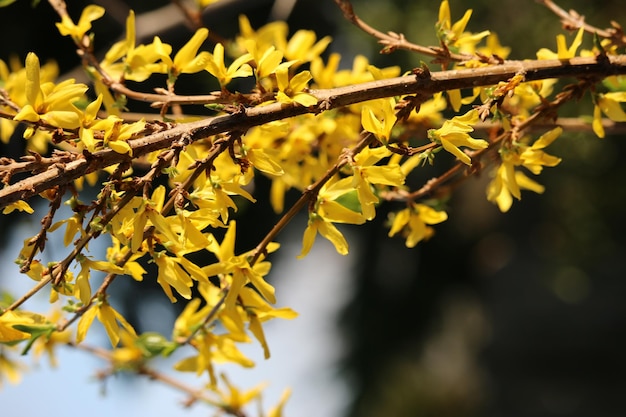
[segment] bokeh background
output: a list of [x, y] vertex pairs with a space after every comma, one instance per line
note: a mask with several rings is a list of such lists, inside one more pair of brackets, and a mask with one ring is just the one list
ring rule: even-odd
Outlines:
[[[260, 363], [254, 371], [223, 367], [233, 382], [250, 387], [262, 381], [271, 382], [264, 399], [267, 406], [277, 401], [284, 386], [294, 388], [285, 414], [297, 416], [360, 417], [391, 416], [602, 416], [624, 416], [626, 357], [626, 227], [624, 204], [626, 200], [626, 145], [622, 134], [599, 139], [586, 130], [566, 133], [549, 150], [564, 159], [559, 167], [546, 169], [538, 180], [547, 187], [543, 196], [526, 193], [506, 215], [485, 200], [486, 175], [466, 182], [447, 204], [450, 220], [436, 227], [436, 235], [428, 242], [408, 250], [401, 240], [386, 238], [384, 207], [375, 221], [359, 228], [345, 228], [351, 247], [351, 256], [342, 258], [320, 239], [310, 257], [296, 261], [305, 220], [300, 218], [279, 237], [283, 246], [271, 275], [280, 303], [301, 312], [296, 321], [271, 323], [267, 331], [273, 358], [263, 362], [260, 347], [252, 345], [246, 352]], [[59, 369], [51, 369], [45, 361], [26, 373], [20, 386], [4, 385], [0, 391], [2, 415], [63, 415], [86, 412], [92, 415], [211, 415], [212, 411], [197, 405], [184, 411], [179, 408], [184, 396], [147, 380], [123, 374], [100, 382], [94, 375], [104, 364], [85, 354], [61, 349]], [[303, 28], [334, 37], [330, 50], [342, 53], [342, 65], [349, 66], [355, 54], [364, 54], [377, 66], [398, 65], [407, 71], [429, 58], [401, 52], [388, 56], [378, 54], [379, 45], [343, 20], [332, 0], [223, 1], [204, 17], [209, 29], [227, 39], [237, 32], [237, 14], [246, 13], [255, 27], [275, 19], [287, 19], [292, 31]], [[467, 7], [474, 9], [469, 31], [493, 30], [512, 50], [511, 59], [533, 58], [540, 47], [556, 48], [555, 35], [562, 32], [558, 18], [532, 0], [451, 1], [453, 21], [460, 18]], [[52, 22], [58, 21], [45, 1], [33, 8], [29, 0], [22, 0], [0, 11], [0, 60], [34, 50], [42, 61], [55, 58], [63, 73], [75, 72], [78, 61], [68, 40], [61, 40]], [[436, 44], [434, 29], [438, 8], [437, 1], [354, 0], [355, 11], [365, 20], [380, 29], [404, 33], [408, 39], [426, 45]], [[129, 7], [140, 16], [138, 31], [150, 37], [161, 27], [167, 27], [161, 39], [176, 46], [191, 34], [174, 9], [164, 15], [155, 12], [168, 1], [93, 1], [107, 7], [107, 18], [96, 22], [97, 44], [103, 51], [122, 34]], [[116, 284], [115, 302], [141, 330], [167, 332], [181, 305], [171, 305], [157, 289]], [[18, 294], [31, 286], [29, 280], [18, 275], [13, 262], [23, 238], [37, 233], [38, 216], [0, 217], [1, 287]], [[277, 218], [262, 198], [269, 185], [261, 180], [256, 184], [260, 203], [238, 212], [239, 232], [247, 232], [241, 247], [246, 249], [256, 244]], [[626, 24], [623, 0], [595, 2], [563, 0], [560, 6], [578, 10], [591, 24], [607, 28], [611, 19]], [[566, 108], [564, 115], [592, 114], [589, 97]], [[18, 139], [2, 147], [2, 155], [17, 156], [22, 145]], [[185, 84], [181, 91], [203, 93], [208, 86]], [[50, 245], [51, 261], [65, 254], [60, 245]], [[72, 0], [69, 11], [75, 16], [86, 2]], [[106, 345], [106, 337], [93, 330], [92, 343]], [[166, 371], [173, 361], [163, 360], [160, 367]], [[191, 375], [185, 380], [192, 385], [201, 382]], [[45, 296], [32, 302], [45, 303]]]

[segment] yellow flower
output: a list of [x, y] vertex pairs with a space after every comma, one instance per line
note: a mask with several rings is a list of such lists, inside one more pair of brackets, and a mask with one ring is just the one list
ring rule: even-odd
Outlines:
[[400, 187], [404, 182], [405, 176], [398, 164], [392, 164], [381, 166], [374, 165], [382, 159], [391, 155], [391, 153], [386, 147], [382, 146], [377, 148], [365, 148], [359, 154], [355, 156], [354, 161], [351, 165], [354, 174], [352, 178], [352, 186], [356, 190], [362, 213], [367, 220], [372, 220], [375, 216], [375, 207], [379, 200], [373, 190], [372, 184], [379, 184]]
[[[91, 124], [90, 130], [95, 131], [104, 131], [103, 143], [118, 153], [132, 155], [132, 149], [127, 141], [145, 128], [145, 122], [142, 120], [132, 123], [126, 123], [120, 118], [110, 114], [106, 119], [100, 119]], [[90, 144], [88, 140], [86, 144]]]
[[483, 55], [488, 56], [493, 55], [503, 59], [506, 59], [510, 53], [511, 49], [510, 47], [506, 47], [501, 45], [497, 34], [491, 32], [486, 40], [486, 46], [477, 48], [477, 52]]
[[268, 345], [266, 341], [261, 323], [274, 318], [291, 319], [295, 318], [298, 314], [291, 309], [286, 307], [280, 308], [275, 308], [270, 305], [254, 290], [248, 287], [243, 287], [240, 293], [240, 297], [242, 307], [246, 312], [249, 323], [249, 329], [262, 346], [264, 351], [264, 356], [266, 359], [270, 357], [270, 353]]
[[253, 73], [252, 68], [246, 63], [252, 59], [252, 54], [247, 53], [239, 57], [226, 68], [224, 61], [224, 46], [220, 43], [216, 43], [213, 54], [209, 56], [206, 67], [207, 71], [217, 78], [222, 87], [226, 86], [234, 78], [251, 76]]
[[[26, 95], [27, 73], [26, 69], [22, 67], [17, 57], [12, 57], [8, 66], [4, 61], [0, 60], [0, 84], [14, 103], [21, 107], [28, 103]], [[30, 138], [28, 145], [28, 149], [43, 154], [47, 152], [47, 147], [49, 135], [41, 131], [36, 131]], [[54, 81], [58, 76], [58, 65], [54, 62], [50, 61], [40, 67], [39, 76], [40, 84]], [[18, 123], [4, 118], [0, 118], [0, 140], [4, 143], [8, 143]], [[15, 114], [15, 110], [6, 106], [1, 107], [8, 114]]]
[[34, 319], [32, 316], [22, 312], [14, 311], [5, 311], [0, 317], [0, 343], [8, 343], [20, 341], [28, 339], [30, 336], [28, 333], [17, 330], [12, 327], [15, 325], [26, 324], [34, 324]]
[[353, 186], [353, 177], [347, 177], [340, 180], [333, 179], [326, 183], [321, 189], [318, 194], [315, 206], [317, 215], [321, 216], [323, 220], [334, 223], [362, 224], [367, 220], [362, 214], [358, 212], [360, 205], [356, 191]]
[[336, 86], [334, 81], [335, 75], [339, 67], [341, 56], [337, 53], [331, 53], [325, 66], [321, 57], [317, 57], [310, 63], [310, 70], [317, 88], [324, 89], [332, 88]]
[[489, 35], [490, 31], [485, 31], [475, 34], [465, 32], [466, 27], [472, 14], [472, 9], [467, 10], [462, 18], [453, 24], [451, 22], [451, 15], [448, 0], [443, 0], [440, 5], [438, 22], [436, 24], [437, 35], [441, 41], [455, 52], [468, 53], [473, 54], [477, 43], [485, 37]]
[[[258, 262], [251, 266], [248, 261], [250, 254], [246, 253], [236, 256], [234, 251], [236, 228], [236, 222], [231, 220], [229, 223], [228, 229], [220, 245], [215, 244], [208, 247], [207, 249], [215, 254], [219, 262], [203, 267], [202, 269], [206, 277], [216, 276], [220, 274], [229, 275], [231, 279], [230, 289], [227, 297], [225, 301], [227, 308], [234, 305], [241, 290], [246, 284], [251, 283], [267, 301], [273, 304], [276, 302], [274, 287], [265, 281], [264, 277], [269, 271], [269, 264], [266, 262]], [[278, 248], [278, 244], [273, 244], [268, 248], [268, 252], [272, 252]]]
[[[34, 53], [28, 53], [26, 60], [26, 75], [25, 92], [27, 102], [13, 119], [35, 123], [42, 121], [53, 126], [65, 129], [79, 128], [81, 113], [73, 104], [76, 100], [81, 99], [88, 88], [85, 84], [75, 84], [73, 79], [66, 80], [56, 85], [51, 82], [41, 83], [39, 59]], [[25, 137], [29, 137], [34, 133], [31, 127], [24, 133]]]
[[576, 55], [578, 49], [582, 43], [582, 39], [584, 31], [584, 27], [581, 26], [576, 35], [571, 45], [568, 49], [566, 42], [566, 37], [562, 34], [557, 35], [557, 51], [556, 53], [546, 48], [541, 48], [536, 54], [538, 59], [546, 60], [547, 59], [559, 59], [561, 60], [574, 58]]
[[245, 156], [255, 168], [261, 171], [274, 176], [279, 176], [284, 174], [284, 171], [280, 165], [271, 157], [267, 153], [264, 149], [260, 148], [246, 148], [245, 151]]
[[111, 359], [114, 369], [119, 370], [135, 370], [145, 362], [145, 356], [143, 351], [139, 347], [136, 342], [138, 339], [137, 335], [122, 329], [119, 333], [122, 346], [112, 350], [111, 355]]
[[177, 301], [171, 290], [172, 286], [184, 299], [191, 299], [191, 287], [193, 286], [193, 282], [188, 272], [183, 268], [178, 260], [178, 258], [170, 256], [162, 252], [154, 254], [154, 260], [158, 268], [157, 282], [161, 287], [172, 303]]
[[276, 48], [280, 44], [285, 44], [289, 29], [286, 23], [282, 21], [277, 21], [271, 22], [261, 27], [255, 31], [252, 27], [248, 19], [245, 15], [240, 15], [239, 20], [240, 36], [237, 36], [236, 41], [240, 50], [247, 50], [255, 55], [249, 48], [248, 50], [249, 45], [248, 41], [252, 41], [252, 43], [259, 54], [263, 54], [270, 47]]
[[[111, 76], [115, 78], [141, 82], [147, 79], [154, 73], [163, 73], [167, 72], [167, 68], [165, 64], [161, 62], [157, 62], [164, 56], [168, 57], [171, 52], [171, 46], [161, 43], [159, 38], [155, 37], [153, 43], [146, 45], [136, 45], [135, 34], [135, 15], [131, 9], [126, 21], [126, 38], [115, 43], [107, 52], [104, 59], [101, 63], [101, 67]], [[101, 94], [107, 94], [109, 89], [99, 88], [98, 77], [96, 75], [96, 88]], [[108, 101], [105, 95], [105, 106], [109, 109]]]
[[26, 201], [20, 200], [18, 201], [10, 204], [4, 207], [2, 211], [2, 214], [8, 214], [14, 211], [15, 210], [22, 211], [31, 214], [35, 211], [34, 210]]
[[175, 364], [174, 368], [179, 371], [186, 372], [194, 372], [199, 375], [206, 371], [209, 375], [210, 379], [210, 384], [213, 388], [217, 385], [217, 381], [215, 377], [213, 363], [215, 362], [222, 363], [227, 362], [236, 363], [244, 367], [250, 368], [254, 366], [254, 362], [245, 356], [237, 347], [235, 343], [229, 335], [216, 335], [208, 332], [203, 334], [199, 333], [191, 343], [197, 351], [197, 355], [184, 358]]
[[455, 116], [450, 120], [446, 120], [441, 128], [437, 129], [429, 129], [428, 134], [430, 140], [441, 144], [445, 150], [457, 157], [460, 161], [471, 166], [471, 161], [470, 157], [459, 149], [460, 145], [466, 147], [473, 149], [483, 149], [488, 147], [488, 143], [484, 140], [472, 138], [468, 133], [474, 130], [472, 125], [478, 122], [479, 118], [477, 111], [473, 109], [462, 116]]
[[303, 236], [303, 247], [301, 252], [297, 258], [300, 259], [306, 256], [313, 246], [317, 232], [333, 244], [337, 252], [342, 255], [348, 255], [348, 244], [345, 238], [333, 224], [333, 223], [326, 221], [319, 215], [314, 213], [310, 213], [308, 224]]
[[276, 78], [278, 89], [279, 90], [276, 95], [276, 101], [287, 104], [296, 103], [306, 107], [317, 104], [317, 99], [314, 95], [309, 94], [304, 91], [312, 77], [309, 71], [303, 71], [297, 74], [290, 79], [289, 78], [288, 68], [284, 67], [276, 70]]
[[75, 296], [80, 299], [83, 304], [88, 304], [91, 297], [90, 274], [91, 270], [99, 270], [108, 273], [121, 274], [125, 273], [124, 269], [107, 261], [94, 261], [79, 253], [76, 258], [80, 265], [81, 269], [76, 279], [75, 292]]
[[622, 122], [626, 121], [626, 113], [622, 108], [620, 103], [626, 102], [626, 92], [608, 92], [610, 93], [600, 94], [597, 96], [594, 108], [594, 114], [592, 127], [598, 137], [603, 138], [605, 135], [604, 129], [602, 125], [602, 113], [604, 113], [611, 121]]
[[75, 25], [69, 16], [65, 15], [60, 23], [55, 23], [61, 35], [65, 36], [70, 35], [76, 43], [80, 43], [87, 32], [91, 27], [91, 22], [98, 19], [104, 15], [105, 9], [102, 7], [94, 5], [88, 5], [82, 12], [77, 25]]
[[286, 45], [278, 44], [277, 47], [282, 50], [286, 59], [289, 60], [297, 61], [297, 65], [308, 62], [310, 62], [319, 56], [327, 47], [330, 43], [332, 39], [329, 35], [323, 38], [316, 43], [316, 35], [314, 31], [308, 30], [298, 30], [289, 40]]
[[264, 388], [265, 384], [260, 384], [250, 390], [242, 392], [238, 388], [231, 384], [226, 375], [222, 374], [220, 376], [229, 391], [226, 392], [220, 389], [217, 390], [223, 408], [227, 410], [229, 414], [236, 415], [242, 415], [243, 411], [242, 408], [251, 401], [260, 397], [262, 389]]
[[275, 48], [273, 45], [264, 50], [260, 49], [254, 40], [247, 40], [245, 43], [246, 50], [251, 54], [256, 65], [255, 71], [255, 76], [258, 82], [259, 81], [280, 70], [289, 68], [295, 61], [282, 62], [283, 58], [283, 53]]
[[542, 149], [550, 145], [562, 132], [562, 128], [558, 127], [543, 135], [531, 146], [522, 144], [501, 150], [502, 163], [495, 171], [494, 179], [487, 186], [487, 199], [496, 204], [502, 212], [507, 212], [510, 208], [514, 198], [521, 200], [521, 189], [526, 189], [539, 193], [543, 193], [544, 187], [528, 177], [522, 172], [515, 170], [515, 166], [523, 166], [536, 175], [540, 173], [544, 166], [554, 167], [562, 160], [546, 153]]
[[210, 59], [210, 54], [205, 51], [197, 52], [208, 36], [209, 31], [205, 28], [199, 28], [191, 38], [176, 54], [172, 60], [166, 44], [161, 43], [159, 38], [155, 37], [155, 42], [156, 52], [167, 66], [169, 74], [174, 77], [184, 73], [195, 73], [205, 69]]
[[[387, 144], [391, 135], [391, 131], [397, 120], [394, 109], [395, 105], [395, 100], [391, 98], [387, 99], [376, 100], [374, 103], [363, 105], [361, 113], [361, 124], [365, 130], [374, 134], [378, 140], [384, 144]], [[377, 103], [379, 106], [374, 107]]]
[[488, 186], [487, 191], [487, 199], [497, 205], [501, 212], [507, 212], [512, 205], [513, 197], [521, 199], [520, 189], [525, 189], [533, 191], [539, 194], [543, 193], [544, 187], [526, 176], [524, 173], [514, 170], [512, 164], [508, 161], [503, 160], [502, 164], [497, 169], [495, 176]]
[[422, 204], [412, 203], [409, 208], [404, 209], [392, 216], [392, 225], [388, 235], [390, 238], [399, 232], [402, 232], [406, 239], [405, 243], [407, 247], [411, 248], [416, 246], [421, 241], [430, 238], [434, 233], [433, 228], [427, 225], [432, 225], [440, 223], [448, 219], [446, 211], [438, 211], [429, 206]]

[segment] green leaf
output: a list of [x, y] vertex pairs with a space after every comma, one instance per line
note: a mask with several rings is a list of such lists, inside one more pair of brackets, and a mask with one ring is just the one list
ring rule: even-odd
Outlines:
[[356, 188], [355, 190], [345, 193], [340, 196], [333, 201], [335, 201], [350, 210], [359, 213], [361, 212], [361, 205], [358, 199], [358, 194]]
[[143, 353], [147, 358], [151, 358], [155, 356], [161, 355], [165, 357], [169, 356], [179, 345], [166, 339], [163, 335], [155, 332], [148, 332], [140, 335], [135, 342], [135, 344]]
[[12, 327], [15, 329], [27, 333], [31, 335], [24, 348], [21, 353], [21, 355], [26, 355], [29, 351], [32, 346], [37, 339], [43, 336], [49, 337], [55, 330], [55, 325], [51, 323], [44, 324], [17, 324]]
[[0, 7], [5, 7], [15, 2], [17, 0], [0, 0]]

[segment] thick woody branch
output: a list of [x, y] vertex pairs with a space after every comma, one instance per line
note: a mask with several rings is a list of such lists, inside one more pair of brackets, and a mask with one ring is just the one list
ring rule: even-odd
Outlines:
[[522, 73], [527, 81], [555, 78], [570, 78], [601, 79], [613, 75], [626, 74], [626, 54], [617, 56], [582, 57], [565, 60], [514, 61], [499, 65], [476, 68], [436, 72], [416, 71], [417, 74], [337, 88], [309, 91], [318, 98], [318, 105], [307, 107], [275, 103], [263, 106], [242, 109], [240, 112], [176, 126], [172, 129], [127, 141], [132, 149], [132, 157], [126, 154], [119, 154], [110, 149], [101, 150], [90, 155], [84, 155], [78, 159], [61, 166], [57, 164], [42, 172], [0, 190], [0, 208], [19, 200], [25, 200], [56, 185], [64, 185], [91, 172], [145, 155], [151, 152], [167, 148], [183, 134], [188, 134], [194, 141], [232, 130], [243, 131], [255, 126], [308, 113], [317, 113], [379, 98], [414, 94], [429, 95], [442, 91], [493, 85]]

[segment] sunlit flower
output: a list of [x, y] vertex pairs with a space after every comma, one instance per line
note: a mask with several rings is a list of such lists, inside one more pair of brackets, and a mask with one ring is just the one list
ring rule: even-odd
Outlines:
[[[268, 264], [263, 262], [258, 262], [251, 266], [249, 262], [249, 254], [235, 255], [234, 251], [236, 227], [236, 222], [231, 220], [227, 231], [220, 245], [212, 245], [207, 248], [217, 256], [219, 262], [202, 268], [205, 275], [209, 277], [221, 274], [227, 274], [233, 277], [230, 285], [230, 289], [225, 304], [227, 306], [233, 306], [238, 296], [241, 289], [246, 284], [251, 283], [267, 301], [273, 304], [276, 302], [274, 287], [265, 281], [264, 277], [269, 271]], [[278, 244], [273, 244], [268, 251], [270, 252], [278, 248]]]
[[448, 0], [443, 0], [440, 5], [438, 22], [436, 24], [437, 33], [439, 38], [450, 48], [455, 52], [468, 53], [474, 53], [476, 45], [481, 40], [489, 35], [490, 32], [486, 30], [476, 34], [465, 32], [466, 27], [472, 14], [472, 10], [468, 9], [462, 18], [453, 24], [451, 22], [451, 15]]
[[[163, 62], [159, 62], [163, 56], [169, 56], [171, 52], [171, 46], [166, 44], [161, 43], [159, 38], [155, 37], [153, 43], [146, 45], [136, 45], [135, 22], [135, 14], [131, 9], [126, 21], [126, 34], [125, 38], [117, 42], [109, 49], [100, 65], [106, 71], [108, 75], [117, 79], [123, 79], [141, 82], [146, 80], [154, 73], [163, 73], [167, 72], [167, 67]], [[109, 110], [111, 107], [108, 102], [107, 93], [108, 89], [98, 88], [98, 83], [96, 83], [97, 91], [105, 96], [105, 104]]]
[[479, 116], [477, 110], [471, 110], [462, 116], [456, 116], [449, 120], [446, 120], [441, 128], [437, 129], [432, 129], [428, 131], [428, 135], [432, 142], [436, 142], [441, 144], [445, 150], [457, 157], [460, 161], [471, 166], [471, 160], [469, 156], [458, 148], [462, 146], [472, 149], [483, 149], [488, 147], [488, 143], [485, 140], [472, 138], [468, 133], [474, 130], [472, 125], [478, 122]]
[[361, 113], [361, 122], [365, 130], [374, 134], [378, 140], [385, 144], [390, 140], [392, 129], [396, 122], [397, 118], [394, 110], [395, 104], [395, 100], [391, 98], [387, 99], [376, 100], [374, 103], [363, 105]]
[[582, 39], [584, 32], [584, 27], [581, 26], [576, 35], [570, 47], [568, 49], [566, 42], [566, 37], [562, 34], [557, 35], [557, 51], [556, 53], [546, 48], [541, 48], [537, 53], [537, 58], [542, 60], [549, 59], [570, 59], [575, 57], [578, 50], [582, 43]]
[[206, 66], [206, 70], [219, 80], [219, 82], [222, 87], [226, 86], [234, 78], [251, 76], [253, 73], [252, 68], [246, 63], [252, 59], [252, 54], [247, 53], [239, 57], [227, 67], [225, 66], [224, 57], [224, 46], [220, 43], [216, 43], [213, 54], [210, 54]]
[[77, 25], [76, 26], [68, 15], [63, 15], [61, 23], [55, 23], [61, 35], [65, 36], [70, 35], [76, 43], [80, 43], [85, 34], [91, 29], [91, 23], [103, 16], [105, 12], [105, 8], [95, 5], [88, 5], [82, 12]]
[[281, 68], [276, 71], [276, 79], [279, 92], [276, 93], [276, 101], [287, 104], [296, 103], [306, 107], [317, 104], [318, 99], [314, 96], [304, 91], [312, 77], [309, 71], [303, 71], [298, 73], [289, 80], [289, 73], [288, 68]]
[[171, 76], [176, 77], [181, 74], [195, 73], [204, 70], [210, 60], [211, 55], [205, 51], [197, 52], [208, 36], [209, 31], [205, 28], [199, 28], [186, 44], [178, 50], [173, 59], [170, 56], [170, 50], [169, 45], [162, 44], [159, 38], [155, 37], [154, 42], [157, 53], [168, 68], [168, 72]]
[[[25, 91], [27, 102], [13, 120], [35, 123], [42, 121], [50, 125], [66, 129], [79, 128], [81, 114], [80, 110], [75, 107], [73, 103], [83, 97], [88, 88], [85, 84], [76, 84], [72, 78], [55, 85], [51, 82], [41, 83], [39, 59], [34, 53], [28, 53], [26, 60], [26, 78]], [[32, 127], [25, 132], [25, 137], [30, 137], [33, 133]]]

